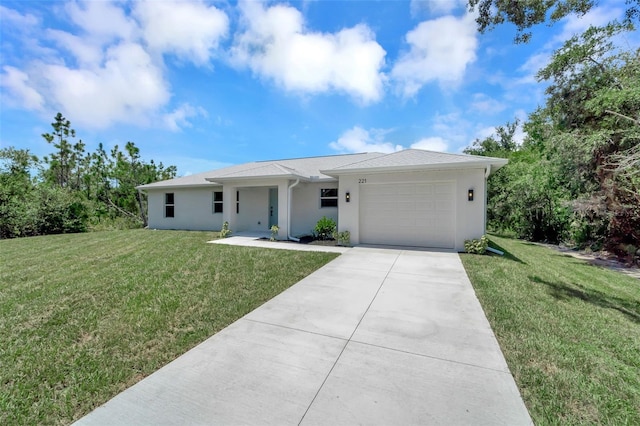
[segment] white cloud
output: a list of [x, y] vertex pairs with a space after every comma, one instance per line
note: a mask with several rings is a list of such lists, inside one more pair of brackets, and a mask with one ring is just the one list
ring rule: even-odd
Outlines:
[[0, 17], [4, 26], [11, 25], [12, 28], [17, 30], [33, 28], [39, 24], [39, 19], [33, 15], [28, 13], [23, 15], [16, 11], [12, 9], [0, 5]]
[[413, 17], [419, 16], [423, 13], [440, 14], [449, 14], [457, 8], [465, 4], [463, 0], [411, 0], [410, 5], [410, 10]]
[[202, 1], [189, 2], [179, 1], [140, 1], [135, 3], [134, 15], [139, 18], [142, 25], [143, 37], [151, 49], [163, 53], [173, 53], [180, 57], [188, 59], [199, 65], [207, 64], [213, 52], [217, 49], [222, 38], [228, 34], [229, 20], [225, 13], [213, 6], [208, 6]]
[[419, 149], [432, 151], [445, 152], [448, 150], [448, 142], [443, 139], [444, 138], [438, 137], [428, 137], [420, 140], [414, 143], [410, 147], [413, 149]]
[[389, 130], [374, 129], [366, 130], [358, 126], [354, 126], [353, 128], [346, 131], [336, 141], [329, 144], [331, 148], [339, 152], [346, 153], [375, 152], [390, 153], [404, 149], [403, 146], [383, 141]]
[[422, 22], [414, 29], [407, 33], [406, 40], [410, 47], [409, 51], [401, 55], [392, 69], [391, 76], [405, 97], [413, 96], [426, 84], [432, 81], [437, 81], [442, 84], [457, 85], [463, 80], [466, 67], [476, 59], [477, 39], [476, 24], [472, 14], [467, 14], [460, 18], [446, 16]]
[[42, 110], [44, 103], [44, 99], [38, 92], [29, 85], [29, 76], [25, 73], [14, 67], [10, 66], [4, 66], [2, 75], [0, 73], [0, 87], [7, 89], [9, 96], [8, 101], [23, 108], [35, 110]]
[[39, 19], [31, 15], [23, 15], [11, 9], [0, 7], [3, 21], [29, 29], [29, 33], [16, 38], [21, 49], [23, 66], [5, 67], [3, 74], [3, 96], [19, 107], [34, 110], [59, 110], [73, 118], [74, 122], [87, 127], [102, 128], [121, 122], [145, 125], [153, 121], [160, 121], [175, 132], [180, 126], [190, 126], [190, 119], [207, 114], [201, 108], [185, 104], [170, 112], [164, 111], [172, 97], [169, 84], [164, 75], [166, 69], [163, 54], [170, 53], [199, 65], [205, 65], [218, 47], [218, 43], [228, 30], [228, 18], [223, 12], [202, 2], [165, 2], [69, 1], [59, 10], [66, 15], [70, 29], [46, 28]]
[[366, 25], [362, 24], [333, 33], [312, 32], [306, 29], [303, 16], [297, 9], [286, 5], [276, 5], [266, 8], [260, 2], [244, 2], [239, 5], [242, 13], [242, 31], [237, 34], [231, 50], [231, 61], [238, 66], [247, 66], [257, 75], [272, 80], [288, 91], [303, 93], [319, 93], [331, 91], [344, 92], [364, 103], [375, 102], [382, 98], [385, 75], [380, 71], [384, 64], [385, 50], [376, 42], [374, 34]]
[[168, 102], [170, 96], [167, 84], [164, 80], [160, 68], [153, 63], [150, 56], [139, 44], [124, 43], [107, 49], [104, 66], [94, 68], [74, 69], [61, 65], [43, 65], [42, 70], [42, 78], [46, 83], [46, 90], [53, 95], [53, 103], [64, 111], [66, 115], [74, 118], [74, 122], [91, 127], [105, 127], [117, 122], [146, 123], [149, 112], [155, 110]]
[[93, 38], [99, 39], [105, 42], [110, 41], [115, 38], [126, 40], [131, 39], [137, 31], [137, 25], [132, 19], [126, 16], [125, 11], [121, 8], [119, 3], [108, 1], [71, 1], [65, 4], [65, 8], [70, 17], [75, 24], [84, 30], [86, 34]]
[[506, 108], [505, 104], [483, 93], [475, 93], [471, 102], [471, 110], [484, 114], [491, 115], [498, 113], [502, 111]]
[[207, 116], [205, 109], [194, 107], [187, 103], [185, 103], [176, 108], [175, 110], [170, 113], [164, 115], [163, 120], [168, 129], [174, 131], [178, 131], [182, 128], [192, 126], [189, 120], [191, 118], [199, 116]]

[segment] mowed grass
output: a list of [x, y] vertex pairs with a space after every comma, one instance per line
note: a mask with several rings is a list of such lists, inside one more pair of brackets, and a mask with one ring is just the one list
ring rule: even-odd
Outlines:
[[77, 419], [303, 278], [336, 256], [328, 253], [284, 251], [206, 244], [214, 234], [202, 232], [130, 230], [39, 237], [0, 241], [0, 424], [67, 424]]
[[557, 424], [589, 424], [640, 425], [640, 280], [611, 271], [534, 244], [491, 236], [492, 246], [503, 249], [506, 253], [505, 257], [461, 255], [463, 262], [494, 331], [534, 422], [538, 425]]

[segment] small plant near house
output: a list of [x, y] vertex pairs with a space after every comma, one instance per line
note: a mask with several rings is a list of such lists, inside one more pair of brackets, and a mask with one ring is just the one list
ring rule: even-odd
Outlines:
[[270, 241], [275, 241], [277, 237], [279, 230], [279, 229], [278, 225], [272, 225], [270, 229], [271, 232]]
[[337, 226], [335, 220], [323, 216], [317, 223], [314, 229], [314, 233], [316, 238], [322, 240], [326, 240], [332, 238], [336, 230]]
[[340, 232], [335, 232], [334, 237], [337, 241], [337, 245], [346, 247], [350, 246], [350, 232], [348, 231], [344, 231]]
[[221, 238], [225, 238], [229, 237], [232, 233], [232, 232], [229, 228], [229, 224], [226, 220], [223, 224], [222, 228], [220, 231], [220, 236]]
[[488, 239], [485, 234], [479, 239], [465, 240], [464, 245], [466, 252], [472, 254], [485, 254], [488, 246]]

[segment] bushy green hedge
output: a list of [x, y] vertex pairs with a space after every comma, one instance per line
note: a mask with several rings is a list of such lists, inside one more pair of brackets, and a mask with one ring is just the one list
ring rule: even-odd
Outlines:
[[485, 254], [488, 246], [488, 238], [484, 235], [479, 239], [465, 240], [464, 245], [466, 252], [472, 254]]

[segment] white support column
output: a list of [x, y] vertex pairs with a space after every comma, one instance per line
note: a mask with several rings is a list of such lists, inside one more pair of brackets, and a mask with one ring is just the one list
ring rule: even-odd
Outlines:
[[278, 236], [283, 239], [287, 238], [289, 231], [287, 226], [288, 222], [288, 201], [289, 190], [288, 192], [289, 180], [282, 181], [278, 185], [278, 223], [279, 229]]
[[223, 215], [222, 213], [223, 221], [229, 222], [229, 230], [236, 231], [235, 227], [236, 223], [236, 212], [235, 208], [236, 200], [236, 188], [228, 185], [223, 185]]

